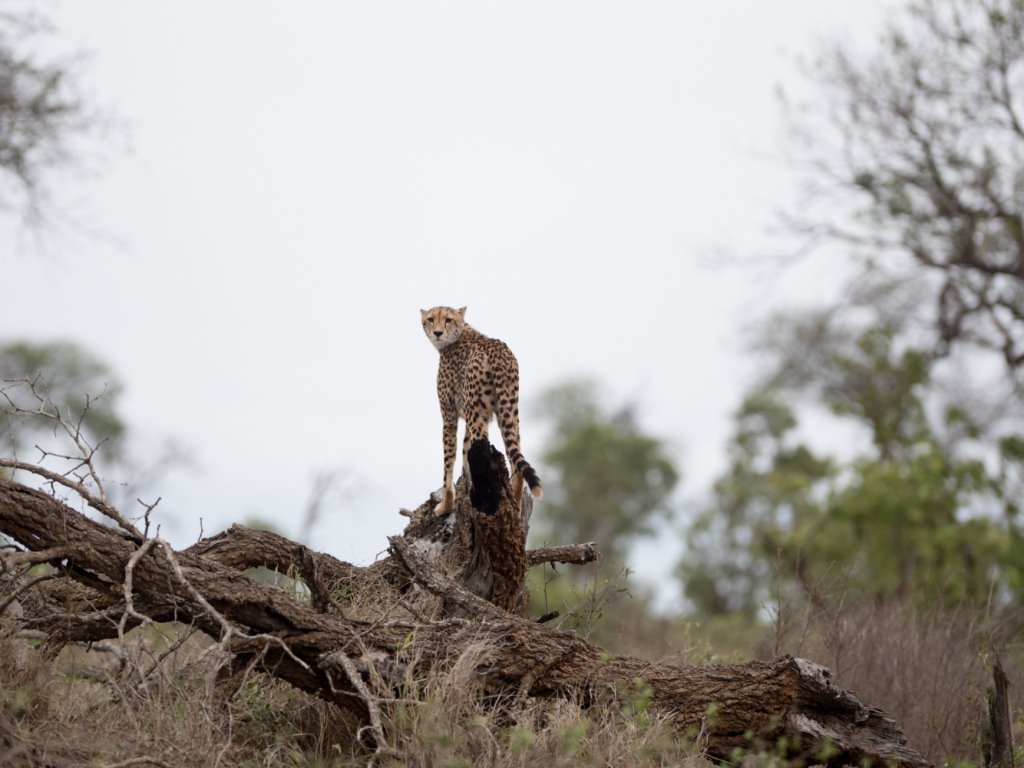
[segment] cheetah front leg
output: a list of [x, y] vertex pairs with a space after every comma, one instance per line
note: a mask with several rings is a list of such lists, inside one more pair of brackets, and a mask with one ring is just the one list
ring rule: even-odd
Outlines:
[[434, 508], [434, 516], [441, 516], [449, 513], [453, 507], [455, 494], [453, 475], [457, 444], [457, 430], [458, 416], [454, 406], [442, 408], [443, 426], [444, 475], [444, 483], [440, 492], [441, 499]]

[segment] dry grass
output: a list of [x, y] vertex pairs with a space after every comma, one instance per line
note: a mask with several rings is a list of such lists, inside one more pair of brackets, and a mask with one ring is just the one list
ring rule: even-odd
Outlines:
[[992, 680], [991, 662], [993, 649], [998, 649], [1011, 683], [1012, 710], [1024, 717], [1024, 649], [1021, 643], [1019, 610], [996, 617], [978, 609], [956, 608], [920, 609], [909, 603], [872, 603], [852, 605], [840, 599], [832, 604], [804, 610], [802, 615], [776, 617], [776, 631], [760, 645], [763, 657], [785, 652], [810, 658], [831, 668], [837, 685], [855, 692], [861, 700], [883, 709], [901, 725], [911, 745], [936, 764], [980, 761], [981, 728], [985, 715], [985, 694]]
[[[366, 766], [374, 751], [357, 740], [358, 726], [335, 707], [260, 674], [253, 674], [228, 703], [219, 700], [213, 683], [216, 667], [209, 640], [196, 637], [161, 662], [163, 668], [140, 686], [131, 659], [147, 659], [164, 642], [157, 634], [137, 631], [129, 635], [128, 665], [109, 653], [70, 648], [50, 662], [38, 651], [5, 638], [0, 649], [0, 765], [70, 765], [265, 766]], [[408, 681], [400, 703], [386, 711], [384, 725], [389, 744], [403, 757], [382, 759], [379, 765], [506, 767], [601, 765], [669, 766], [706, 764], [693, 747], [680, 741], [672, 729], [650, 716], [642, 699], [631, 706], [613, 703], [585, 709], [570, 700], [526, 701], [487, 699], [474, 671], [489, 652], [483, 644], [472, 646], [446, 670], [436, 670], [427, 678]]]
[[576, 702], [563, 699], [519, 703], [512, 701], [487, 701], [464, 696], [461, 685], [462, 679], [455, 669], [450, 677], [441, 676], [431, 681], [429, 694], [415, 706], [399, 707], [390, 719], [389, 730], [397, 736], [393, 742], [407, 757], [388, 764], [418, 766], [478, 766], [490, 768], [567, 768], [583, 765], [625, 765], [645, 768], [659, 766], [710, 766], [692, 745], [681, 742], [671, 727], [651, 717], [643, 708], [609, 704], [585, 709]]
[[130, 685], [115, 672], [118, 664], [95, 653], [66, 652], [50, 663], [37, 649], [15, 653], [9, 640], [4, 647], [0, 669], [0, 696], [3, 702], [0, 718], [6, 755], [0, 755], [0, 764], [51, 765], [106, 764], [147, 756], [171, 765], [194, 766], [211, 765], [209, 758], [231, 745], [217, 716], [211, 709], [201, 675], [180, 674], [165, 680], [150, 680], [145, 687]]
[[[0, 765], [24, 765], [311, 766], [365, 766], [374, 755], [372, 745], [358, 740], [359, 724], [331, 705], [263, 675], [252, 674], [229, 701], [222, 700], [214, 683], [218, 664], [211, 640], [197, 633], [167, 657], [161, 655], [183, 627], [153, 627], [131, 633], [120, 654], [71, 646], [51, 661], [24, 642], [0, 637]], [[853, 605], [839, 601], [829, 607], [778, 614], [774, 627], [762, 631], [760, 644], [748, 644], [746, 657], [793, 653], [830, 666], [838, 684], [890, 714], [903, 728], [911, 744], [937, 765], [979, 763], [979, 733], [985, 688], [991, 677], [988, 652], [993, 646], [1002, 649], [1017, 713], [1023, 709], [1024, 673], [1019, 627], [997, 622], [966, 609], [925, 613], [904, 605]], [[586, 708], [570, 700], [521, 700], [488, 696], [475, 672], [487, 660], [488, 648], [482, 643], [469, 646], [451, 665], [418, 679], [407, 677], [393, 706], [382, 707], [384, 735], [400, 758], [380, 756], [377, 765], [494, 768], [595, 765], [664, 766], [705, 766], [699, 751], [651, 714], [641, 690], [627, 703], [610, 701]], [[676, 663], [698, 663], [718, 657], [705, 628], [681, 620], [644, 623], [630, 610], [631, 636], [645, 649], [673, 646]], [[746, 757], [742, 763], [780, 765], [778, 759]], [[734, 638], [750, 637], [750, 626], [734, 630]], [[732, 660], [741, 660], [735, 647], [723, 651]], [[634, 652], [637, 648], [618, 645], [615, 651]], [[139, 670], [153, 671], [141, 682]]]

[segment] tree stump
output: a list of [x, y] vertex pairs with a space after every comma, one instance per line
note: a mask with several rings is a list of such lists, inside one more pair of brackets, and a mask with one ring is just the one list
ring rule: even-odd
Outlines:
[[[472, 479], [471, 490], [465, 476], [457, 484], [455, 505], [449, 515], [434, 517], [433, 510], [436, 499], [433, 495], [411, 513], [411, 520], [403, 534], [429, 566], [439, 568], [446, 576], [476, 595], [513, 614], [522, 615], [527, 603], [525, 581], [528, 562], [526, 543], [533, 498], [524, 493], [521, 506], [515, 502], [504, 456], [485, 440], [473, 442], [468, 454], [469, 468]], [[450, 605], [445, 609], [445, 615], [465, 617], [464, 609]]]
[[983, 734], [983, 749], [984, 763], [987, 768], [1014, 768], [1015, 760], [1012, 733], [1012, 721], [1009, 694], [1009, 681], [1002, 666], [1001, 660], [998, 654], [994, 654], [993, 663], [993, 685], [989, 688], [987, 696], [987, 721]]

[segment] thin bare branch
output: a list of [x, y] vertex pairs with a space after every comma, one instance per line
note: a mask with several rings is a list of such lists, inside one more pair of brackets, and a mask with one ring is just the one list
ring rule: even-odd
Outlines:
[[7, 607], [19, 597], [23, 593], [35, 586], [43, 582], [51, 580], [62, 576], [63, 574], [54, 572], [35, 577], [29, 581], [24, 583], [17, 588], [0, 603], [0, 614], [3, 614]]
[[67, 552], [67, 547], [57, 547], [36, 552], [22, 551], [0, 557], [0, 574], [24, 565], [32, 565], [49, 562], [63, 558]]
[[69, 479], [63, 475], [46, 469], [37, 465], [11, 459], [0, 458], [0, 467], [6, 467], [26, 471], [74, 491], [91, 507], [105, 516], [114, 521], [137, 541], [141, 543], [145, 538], [142, 533], [115, 508], [100, 497], [95, 496], [81, 483]]
[[[337, 652], [332, 654], [325, 660], [330, 663], [339, 665], [344, 671], [352, 687], [357, 691], [368, 711], [370, 724], [363, 727], [371, 731], [375, 747], [375, 752], [368, 765], [373, 766], [381, 756], [387, 756], [403, 759], [405, 754], [389, 746], [385, 737], [378, 702], [366, 686], [351, 659], [345, 653]], [[336, 692], [328, 671], [328, 679], [332, 692]]]

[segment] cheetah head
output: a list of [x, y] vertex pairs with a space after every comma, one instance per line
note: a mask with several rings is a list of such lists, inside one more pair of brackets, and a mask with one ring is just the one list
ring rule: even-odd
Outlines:
[[421, 318], [424, 331], [428, 339], [439, 351], [444, 349], [459, 339], [466, 326], [464, 318], [466, 307], [455, 309], [449, 307], [439, 306], [428, 310], [421, 310]]

